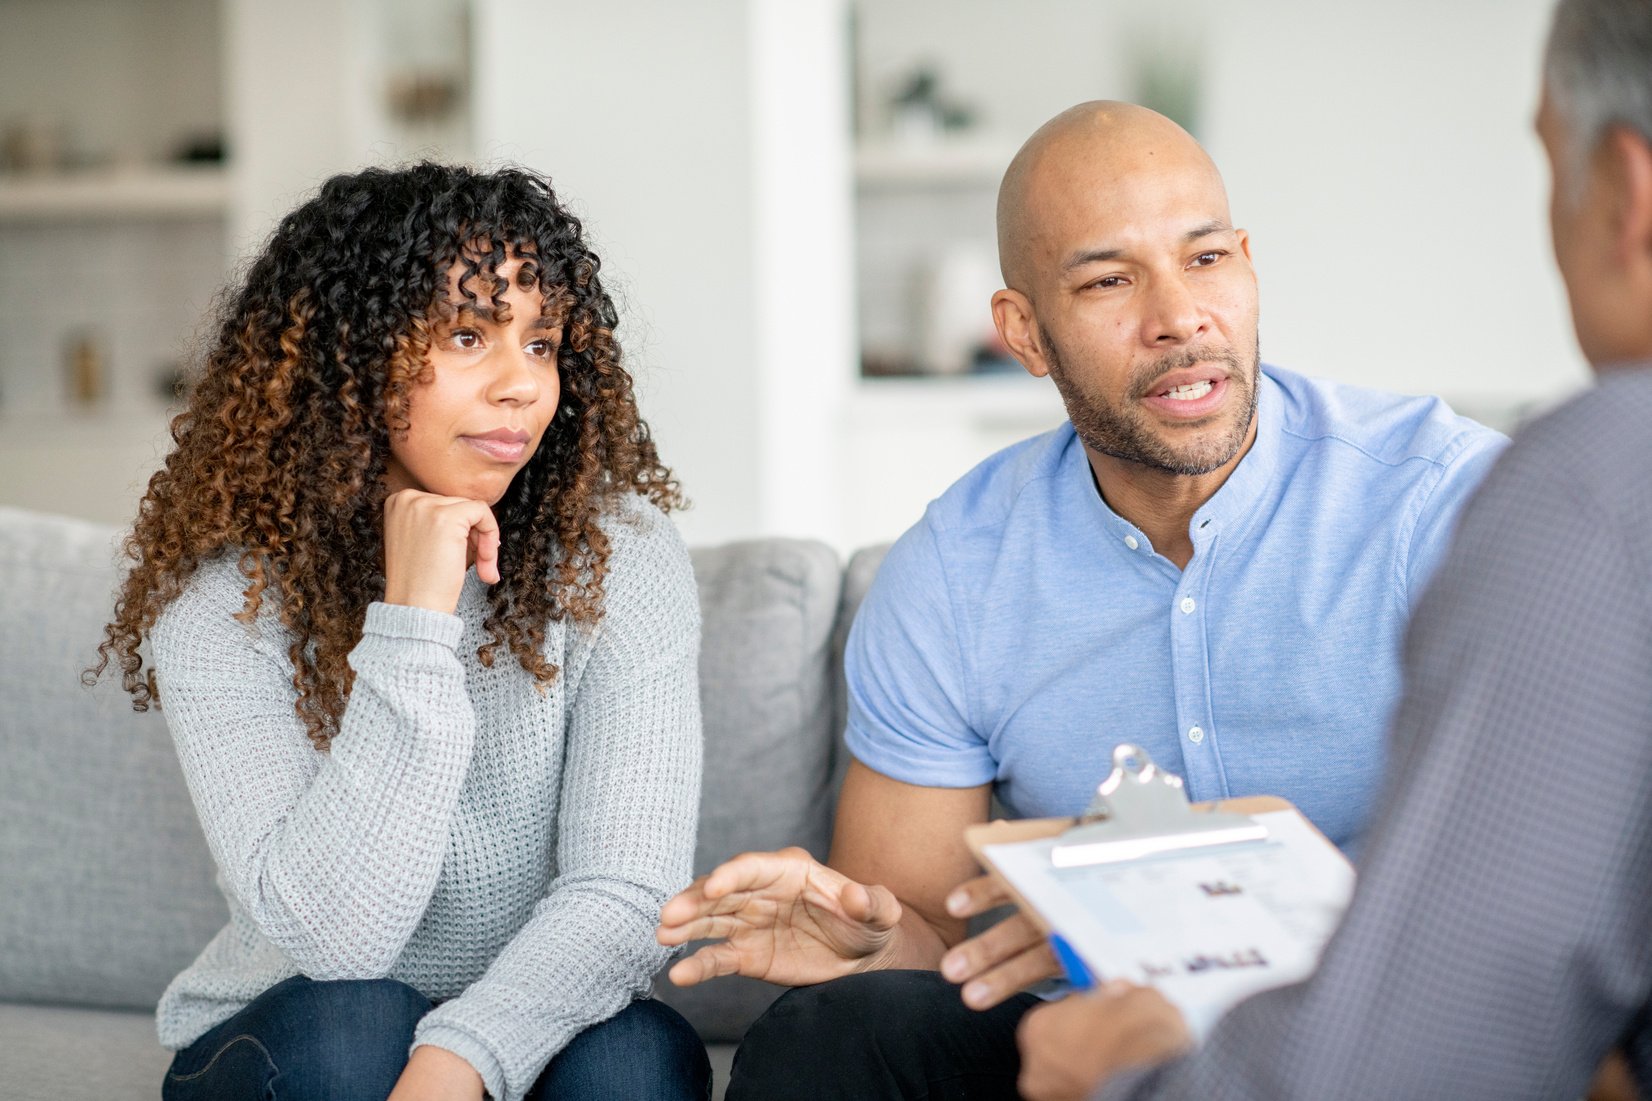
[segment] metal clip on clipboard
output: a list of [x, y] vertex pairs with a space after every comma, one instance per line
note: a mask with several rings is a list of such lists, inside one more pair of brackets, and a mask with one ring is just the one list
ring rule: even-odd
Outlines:
[[1099, 786], [1091, 804], [1077, 825], [1066, 831], [1051, 852], [1051, 863], [1057, 867], [1071, 867], [1127, 861], [1152, 855], [1263, 840], [1269, 835], [1266, 827], [1244, 815], [1219, 811], [1195, 812], [1186, 799], [1181, 778], [1157, 768], [1143, 748], [1127, 743], [1116, 746], [1112, 754], [1113, 770]]

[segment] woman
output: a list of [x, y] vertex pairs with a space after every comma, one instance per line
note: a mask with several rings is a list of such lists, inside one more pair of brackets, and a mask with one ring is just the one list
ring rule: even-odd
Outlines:
[[161, 1041], [175, 1052], [164, 1097], [532, 1098], [706, 1097], [710, 1085], [704, 1049], [682, 1017], [646, 996], [664, 954], [652, 935], [660, 904], [689, 881], [701, 759], [697, 681], [698, 609], [688, 555], [664, 512], [681, 501], [640, 417], [613, 333], [616, 316], [580, 227], [539, 176], [424, 165], [336, 177], [282, 222], [224, 313], [165, 467], [151, 480], [126, 550], [133, 560], [95, 671], [116, 660], [137, 708], [162, 702], [229, 904], [231, 922], [165, 992], [157, 1009]]

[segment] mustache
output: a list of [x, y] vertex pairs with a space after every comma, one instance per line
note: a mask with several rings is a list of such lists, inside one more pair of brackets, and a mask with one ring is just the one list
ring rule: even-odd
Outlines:
[[1229, 377], [1237, 376], [1244, 378], [1247, 367], [1233, 349], [1220, 349], [1192, 347], [1170, 353], [1155, 361], [1143, 365], [1136, 371], [1132, 382], [1131, 393], [1134, 398], [1145, 398], [1154, 392], [1158, 380], [1170, 372], [1191, 368], [1201, 363], [1219, 363], [1226, 367]]

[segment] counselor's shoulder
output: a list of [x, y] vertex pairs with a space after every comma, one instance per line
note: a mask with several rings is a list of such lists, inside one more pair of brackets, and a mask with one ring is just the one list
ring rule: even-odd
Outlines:
[[1359, 457], [1378, 467], [1434, 466], [1447, 467], [1461, 463], [1488, 462], [1508, 444], [1506, 436], [1453, 411], [1446, 402], [1436, 397], [1406, 395], [1310, 377], [1268, 365], [1265, 373], [1277, 386], [1283, 401], [1282, 431], [1305, 448]]
[[1652, 537], [1652, 480], [1645, 475], [1652, 466], [1652, 432], [1646, 427], [1652, 420], [1652, 365], [1608, 370], [1595, 385], [1523, 427], [1488, 479], [1484, 495], [1494, 499], [1531, 495], [1548, 498], [1563, 511], [1546, 513], [1549, 523], [1564, 526], [1580, 506], [1588, 505], [1596, 517], [1630, 525], [1641, 540]]

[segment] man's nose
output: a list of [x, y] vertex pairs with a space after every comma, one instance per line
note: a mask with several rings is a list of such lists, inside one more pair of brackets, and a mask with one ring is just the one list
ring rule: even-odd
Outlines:
[[1151, 280], [1147, 311], [1143, 319], [1143, 342], [1152, 346], [1186, 343], [1201, 335], [1207, 326], [1206, 314], [1194, 291], [1179, 274]]

